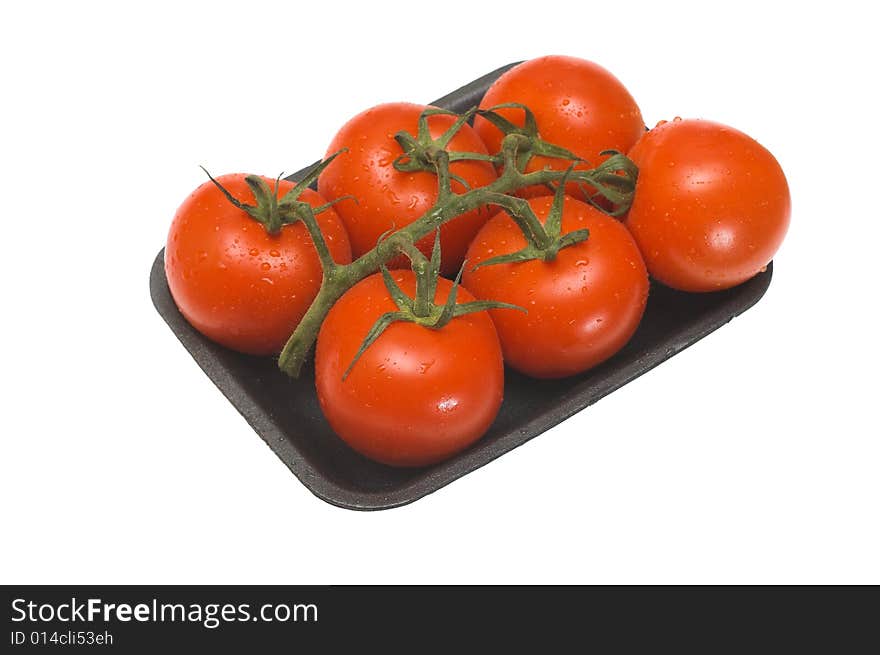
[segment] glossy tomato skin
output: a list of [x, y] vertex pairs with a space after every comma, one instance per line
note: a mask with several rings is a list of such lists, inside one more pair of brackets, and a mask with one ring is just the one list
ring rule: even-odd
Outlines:
[[[591, 231], [586, 241], [561, 249], [554, 260], [488, 265], [474, 271], [472, 266], [493, 257], [522, 249], [526, 242], [520, 229], [506, 213], [502, 212], [491, 218], [475, 239], [469, 251], [463, 283], [477, 298], [503, 301], [525, 307], [529, 313], [493, 310], [491, 314], [499, 335], [506, 363], [528, 376], [542, 378], [559, 378], [583, 372], [608, 359], [625, 345], [637, 328], [645, 309], [649, 287], [647, 272], [635, 242], [622, 224], [585, 203], [566, 197], [562, 222], [562, 234], [585, 228]], [[530, 198], [529, 203], [540, 220], [545, 221], [553, 201], [550, 197]]]
[[[599, 153], [605, 150], [615, 150], [626, 153], [646, 130], [640, 109], [629, 92], [615, 76], [595, 63], [572, 57], [551, 55], [527, 61], [507, 71], [489, 88], [480, 104], [483, 109], [510, 102], [522, 103], [531, 109], [535, 116], [540, 137], [546, 141], [562, 146], [588, 161], [590, 165], [579, 165], [578, 168], [591, 168], [607, 158]], [[491, 152], [499, 152], [504, 133], [481, 117], [475, 117], [474, 127]], [[527, 167], [527, 172], [545, 169], [565, 170], [571, 164], [568, 160], [533, 156]], [[523, 111], [518, 109], [503, 109], [498, 112], [515, 124], [523, 125]], [[521, 196], [547, 195], [553, 192], [543, 187], [528, 187]]]
[[[318, 181], [318, 191], [329, 200], [352, 194], [359, 201], [344, 200], [335, 206], [349, 233], [354, 256], [358, 257], [375, 247], [381, 235], [393, 228], [398, 229], [411, 223], [420, 217], [437, 201], [437, 178], [433, 172], [399, 172], [392, 164], [403, 151], [393, 136], [403, 129], [416, 136], [418, 119], [425, 106], [407, 103], [389, 103], [374, 107], [354, 117], [339, 130], [328, 149], [327, 156], [343, 148], [348, 149], [323, 171]], [[441, 227], [442, 271], [445, 275], [454, 275], [460, 267], [469, 243], [490, 214], [485, 208], [456, 217]], [[457, 161], [450, 166], [451, 172], [465, 180], [471, 188], [485, 186], [498, 178], [491, 163], [482, 161]], [[487, 154], [486, 147], [469, 125], [464, 125], [448, 145], [448, 150]], [[453, 116], [437, 115], [429, 118], [428, 124], [433, 138], [439, 137], [455, 120]], [[428, 235], [417, 244], [425, 254], [430, 255], [434, 237]], [[391, 263], [392, 267], [409, 265], [407, 260], [401, 256]], [[453, 190], [460, 192], [466, 190], [457, 182], [453, 181]]]
[[[262, 225], [231, 204], [212, 183], [206, 182], [196, 189], [179, 208], [171, 225], [165, 251], [165, 271], [171, 293], [182, 314], [197, 330], [210, 339], [234, 350], [248, 354], [265, 355], [279, 352], [316, 295], [322, 279], [320, 262], [307, 230], [301, 223], [285, 226], [275, 235], [268, 234]], [[351, 254], [348, 238], [341, 220], [331, 208], [318, 215], [317, 219], [334, 259], [340, 263], [350, 263]], [[254, 196], [244, 181], [245, 174], [231, 174], [216, 178], [235, 198], [244, 203], [255, 204]], [[326, 201], [315, 192], [307, 188], [299, 198], [315, 207]], [[292, 182], [280, 181], [279, 196], [294, 188]], [[264, 178], [272, 189], [276, 181]]]
[[[500, 347], [493, 323], [485, 311], [455, 318], [439, 331], [409, 323], [393, 323], [363, 354], [344, 381], [342, 377], [368, 332], [382, 313], [396, 310], [379, 273], [356, 284], [334, 305], [321, 327], [316, 348], [316, 386], [321, 407], [333, 430], [354, 449], [373, 460], [393, 466], [423, 466], [441, 461], [472, 444], [484, 434], [496, 416], [502, 402], [504, 377]], [[411, 270], [391, 271], [403, 290], [412, 297], [416, 286]], [[435, 302], [446, 301], [452, 282], [440, 278]], [[459, 289], [457, 300], [460, 304], [474, 299], [465, 289]]]
[[683, 291], [704, 292], [725, 289], [744, 282], [766, 267], [783, 241], [790, 221], [790, 193], [784, 173], [773, 155], [750, 137], [735, 129], [706, 120], [676, 120], [659, 125], [643, 136], [628, 155], [640, 169], [634, 199], [625, 222], [641, 249], [651, 275], [663, 284]]

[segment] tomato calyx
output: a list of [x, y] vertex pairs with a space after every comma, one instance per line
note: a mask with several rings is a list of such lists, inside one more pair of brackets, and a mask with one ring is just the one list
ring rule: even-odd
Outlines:
[[513, 304], [489, 300], [480, 300], [457, 304], [457, 295], [464, 266], [459, 271], [445, 302], [439, 306], [434, 301], [440, 272], [441, 254], [439, 229], [436, 233], [431, 259], [427, 259], [411, 241], [401, 240], [395, 244], [400, 253], [406, 255], [411, 259], [413, 271], [416, 277], [416, 295], [411, 299], [399, 286], [384, 263], [379, 267], [386, 287], [398, 310], [387, 312], [379, 317], [371, 328], [342, 377], [346, 379], [362, 355], [381, 335], [394, 322], [409, 322], [433, 330], [440, 330], [454, 318], [491, 309], [513, 309], [526, 312], [525, 308]]
[[301, 221], [307, 222], [306, 214], [316, 215], [340, 201], [351, 199], [351, 196], [343, 196], [313, 209], [309, 204], [299, 200], [304, 190], [314, 183], [320, 174], [344, 150], [341, 150], [315, 165], [296, 186], [281, 197], [277, 196], [282, 173], [275, 181], [274, 188], [270, 188], [264, 179], [257, 175], [247, 175], [244, 180], [254, 195], [255, 205], [243, 202], [236, 198], [202, 166], [200, 166], [210, 180], [224, 195], [230, 203], [264, 226], [268, 234], [278, 234], [283, 226]]
[[549, 262], [555, 259], [560, 250], [589, 239], [589, 230], [585, 228], [562, 234], [561, 229], [566, 183], [573, 167], [569, 167], [557, 186], [550, 211], [543, 226], [527, 201], [523, 199], [504, 195], [492, 198], [490, 202], [503, 208], [521, 229], [527, 242], [526, 246], [518, 251], [490, 258], [475, 266], [472, 270], [476, 270], [484, 266], [538, 260]]
[[[474, 112], [494, 125], [506, 135], [513, 134], [519, 134], [527, 138], [526, 146], [520, 149], [516, 163], [519, 170], [524, 170], [532, 156], [543, 156], [588, 163], [569, 150], [544, 140], [539, 135], [535, 114], [526, 106], [520, 103], [511, 102], [501, 104], [485, 109], [478, 109]], [[524, 123], [522, 127], [516, 125], [496, 111], [500, 109], [521, 109], [524, 114]]]
[[[560, 146], [546, 141], [540, 137], [534, 113], [525, 105], [513, 102], [496, 105], [487, 109], [479, 109], [475, 112], [504, 133], [506, 141], [513, 135], [518, 135], [516, 157], [511, 161], [505, 161], [504, 166], [514, 165], [519, 171], [525, 171], [532, 157], [537, 156], [568, 160], [575, 164], [591, 164], [587, 160]], [[632, 200], [638, 170], [630, 160], [616, 150], [604, 150], [598, 154], [609, 157], [598, 166], [587, 172], [586, 177], [579, 175], [585, 171], [578, 170], [578, 179], [572, 180], [589, 203], [604, 213], [617, 217], [625, 214]], [[498, 109], [521, 109], [524, 114], [523, 126], [518, 126], [499, 113]], [[613, 205], [611, 210], [595, 201], [596, 196], [603, 197]], [[552, 192], [555, 187], [551, 184], [546, 184]]]
[[[474, 108], [460, 115], [448, 110], [428, 106], [419, 116], [416, 136], [404, 130], [399, 131], [394, 138], [404, 152], [393, 161], [394, 168], [401, 172], [436, 172], [441, 152], [447, 157], [449, 162], [464, 160], [476, 160], [497, 163], [497, 157], [481, 153], [447, 150], [450, 142], [458, 132], [476, 112]], [[445, 115], [456, 116], [456, 121], [440, 136], [435, 139], [431, 135], [427, 120], [433, 115]], [[459, 176], [450, 173], [450, 177], [458, 182], [466, 189], [470, 188], [467, 182]]]

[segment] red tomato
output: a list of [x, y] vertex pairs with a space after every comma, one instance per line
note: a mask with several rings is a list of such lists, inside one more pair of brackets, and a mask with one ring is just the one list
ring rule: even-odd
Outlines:
[[[545, 141], [561, 146], [588, 161], [590, 165], [579, 165], [578, 169], [594, 167], [607, 158], [599, 153], [608, 149], [626, 153], [634, 145], [645, 129], [640, 109], [626, 88], [608, 71], [592, 62], [565, 56], [546, 56], [522, 63], [503, 74], [488, 90], [480, 104], [482, 109], [510, 102], [523, 103], [534, 113], [540, 137]], [[475, 129], [492, 153], [500, 151], [503, 133], [483, 117], [476, 116], [474, 123]], [[536, 156], [529, 161], [526, 171], [531, 172], [547, 168], [564, 171], [570, 164], [569, 160]], [[524, 112], [520, 109], [498, 109], [499, 114], [518, 126], [524, 125]], [[553, 193], [545, 187], [531, 187], [520, 193], [524, 196], [545, 195]]]
[[[169, 232], [165, 253], [165, 271], [171, 293], [182, 314], [198, 331], [215, 342], [244, 353], [266, 355], [280, 351], [316, 295], [322, 280], [322, 271], [317, 254], [305, 225], [299, 223], [283, 226], [278, 234], [270, 235], [262, 225], [231, 203], [213, 183], [207, 182], [196, 189], [178, 209]], [[319, 214], [317, 219], [335, 261], [348, 264], [351, 260], [349, 241], [342, 223], [331, 207]], [[244, 173], [220, 176], [217, 181], [242, 203], [255, 204], [254, 197], [244, 180]], [[315, 207], [326, 202], [315, 192], [307, 188], [299, 199]], [[294, 187], [293, 183], [281, 180], [278, 193], [280, 197]], [[272, 189], [276, 181], [264, 178]]]
[[[315, 368], [318, 397], [324, 413], [334, 431], [353, 448], [371, 459], [393, 466], [421, 466], [438, 462], [469, 446], [486, 432], [501, 406], [504, 380], [501, 351], [493, 323], [484, 311], [457, 317], [438, 330], [410, 323], [394, 322], [365, 350], [344, 381], [343, 376], [372, 326], [383, 313], [397, 310], [380, 274], [374, 274], [355, 285], [334, 305], [322, 325], [317, 342]], [[415, 275], [409, 270], [391, 271], [403, 291], [412, 297], [416, 289]], [[434, 302], [443, 304], [453, 283], [440, 278]], [[457, 298], [459, 304], [475, 300], [470, 293], [460, 287]]]
[[[436, 201], [438, 185], [436, 174], [427, 171], [401, 172], [394, 168], [393, 161], [404, 152], [393, 136], [402, 129], [416, 136], [418, 119], [425, 106], [405, 103], [390, 103], [374, 107], [354, 117], [337, 133], [328, 150], [328, 155], [344, 148], [349, 148], [323, 171], [319, 178], [317, 190], [331, 201], [349, 193], [359, 201], [343, 201], [335, 206], [349, 233], [354, 256], [358, 257], [375, 247], [381, 235], [392, 228], [398, 229], [411, 223], [425, 213]], [[442, 272], [446, 275], [454, 275], [461, 266], [468, 244], [490, 214], [485, 209], [461, 215], [441, 227], [441, 244], [443, 253]], [[497, 179], [492, 163], [472, 160], [454, 162], [450, 167], [451, 172], [465, 180], [471, 188], [484, 186]], [[485, 146], [470, 126], [464, 125], [450, 141], [447, 150], [488, 154]], [[431, 135], [437, 139], [455, 121], [455, 116], [435, 115], [427, 120]], [[419, 248], [429, 257], [433, 243], [432, 234], [418, 242]], [[395, 266], [407, 266], [409, 261], [402, 257], [391, 263]], [[455, 180], [452, 184], [454, 192], [466, 190]]]
[[750, 137], [732, 128], [710, 121], [677, 119], [671, 122], [663, 122], [642, 137], [628, 155], [640, 170], [633, 203], [625, 223], [639, 244], [651, 276], [675, 289], [697, 292], [720, 290], [740, 284], [765, 268], [783, 241], [789, 224], [790, 196], [784, 173], [773, 155]]
[[[493, 257], [521, 250], [527, 243], [518, 225], [504, 211], [494, 216], [478, 234], [469, 250], [463, 283], [477, 298], [498, 300], [524, 307], [529, 313], [492, 310], [491, 314], [499, 335], [506, 363], [527, 375], [542, 378], [558, 378], [582, 372], [609, 358], [625, 345], [637, 328], [646, 306], [649, 286], [646, 269], [635, 242], [622, 224], [585, 203], [566, 196], [562, 217], [562, 235], [585, 228], [591, 232], [587, 240], [562, 249], [552, 261], [534, 260], [517, 263], [492, 264], [473, 270], [473, 266]], [[553, 202], [549, 196], [530, 199], [529, 204], [541, 222], [545, 222]]]

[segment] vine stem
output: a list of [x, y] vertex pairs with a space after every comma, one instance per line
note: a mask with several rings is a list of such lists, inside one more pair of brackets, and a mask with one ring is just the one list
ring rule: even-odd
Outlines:
[[[449, 159], [445, 156], [438, 157], [436, 161], [440, 192], [436, 203], [417, 220], [391, 234], [374, 248], [349, 264], [322, 261], [324, 274], [319, 292], [281, 352], [278, 362], [279, 368], [292, 377], [298, 376], [327, 314], [339, 298], [357, 282], [380, 270], [380, 266], [399, 254], [409, 252], [419, 240], [437, 230], [442, 224], [460, 215], [488, 205], [511, 206], [509, 200], [502, 200], [501, 196], [529, 186], [559, 183], [564, 179], [593, 185], [598, 184], [593, 170], [560, 171], [547, 169], [528, 173], [521, 172], [517, 166], [517, 156], [532, 143], [527, 136], [513, 133], [506, 136], [502, 142], [503, 172], [497, 179], [488, 185], [457, 194], [449, 191]], [[324, 241], [316, 221], [305, 220], [306, 225], [316, 245]]]

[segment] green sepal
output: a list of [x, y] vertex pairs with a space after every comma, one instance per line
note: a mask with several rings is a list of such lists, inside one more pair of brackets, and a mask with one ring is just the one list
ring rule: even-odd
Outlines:
[[455, 311], [458, 291], [463, 271], [464, 263], [456, 275], [441, 312], [433, 324], [426, 326], [435, 329], [443, 328], [455, 316]]
[[[529, 137], [538, 137], [537, 123], [533, 112], [525, 105], [521, 103], [511, 102], [498, 104], [486, 109], [478, 109], [476, 113], [491, 123], [506, 135], [511, 133], [522, 134]], [[524, 113], [524, 126], [518, 126], [496, 112], [500, 109], [521, 109]]]
[[[345, 194], [333, 200], [313, 208], [313, 213], [317, 215], [343, 201], [350, 200], [355, 202], [355, 204], [359, 204], [358, 198], [350, 194]], [[282, 222], [286, 224], [293, 223], [299, 220], [297, 216], [291, 219], [282, 218]]]
[[323, 171], [340, 155], [347, 151], [347, 148], [342, 148], [325, 159], [315, 163], [298, 183], [279, 200], [279, 206], [283, 207], [291, 205], [298, 200], [306, 188], [315, 182]]
[[360, 347], [342, 377], [343, 382], [346, 379], [357, 362], [369, 346], [372, 345], [391, 324], [398, 321], [408, 322], [412, 322], [411, 318], [403, 312], [388, 312], [379, 317], [368, 333]]
[[502, 255], [499, 255], [483, 261], [473, 267], [472, 271], [475, 271], [485, 266], [510, 263], [516, 263], [537, 260], [544, 260], [545, 256], [545, 251], [530, 245], [518, 251]]
[[433, 302], [440, 273], [441, 263], [442, 258], [441, 253], [440, 227], [435, 232], [435, 237], [431, 256], [428, 267], [425, 274], [430, 283], [425, 286], [426, 291], [425, 295], [428, 302]]
[[246, 183], [251, 190], [259, 206], [263, 205], [268, 206], [272, 201], [276, 199], [271, 189], [262, 177], [254, 175], [249, 175], [244, 178]]
[[237, 208], [245, 211], [250, 214], [251, 211], [256, 209], [256, 207], [242, 202], [237, 199], [223, 186], [214, 178], [204, 166], [200, 165], [200, 167], [214, 185], [223, 193], [227, 200]]
[[[468, 120], [469, 121], [476, 111], [476, 106], [457, 116], [456, 121], [435, 141], [435, 145], [440, 147], [446, 149], [449, 143]], [[456, 116], [455, 112], [439, 109], [432, 109], [430, 108], [421, 114], [426, 120], [429, 115], [443, 114]], [[427, 131], [427, 121], [425, 127]]]
[[386, 265], [382, 264], [380, 270], [386, 287], [393, 300], [401, 312], [412, 312], [413, 306], [413, 302], [403, 291], [394, 279]]
[[524, 313], [528, 313], [527, 309], [518, 305], [499, 301], [483, 300], [480, 300], [456, 305], [454, 317], [458, 317], [477, 312], [495, 309], [508, 309], [520, 311]]
[[589, 238], [590, 232], [588, 228], [583, 228], [568, 233], [559, 237], [556, 250], [557, 252], [562, 249], [585, 241]]
[[561, 233], [561, 223], [566, 185], [571, 173], [575, 167], [573, 163], [566, 171], [555, 190], [552, 204], [547, 218], [544, 224], [544, 229], [547, 235], [551, 240], [558, 239]]

